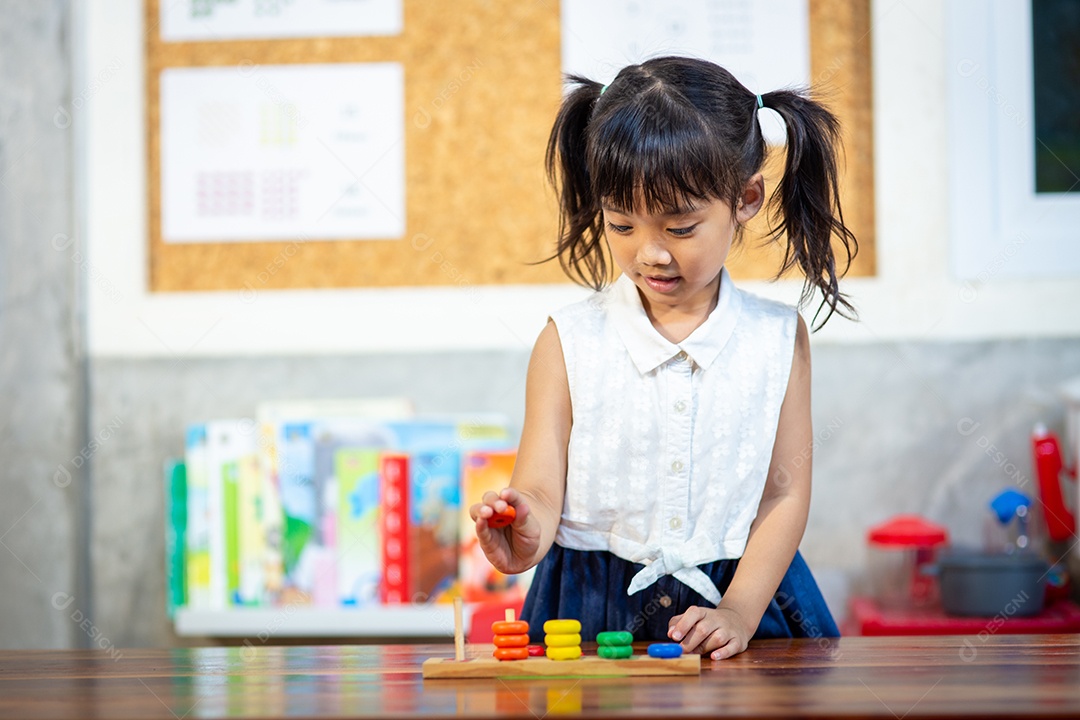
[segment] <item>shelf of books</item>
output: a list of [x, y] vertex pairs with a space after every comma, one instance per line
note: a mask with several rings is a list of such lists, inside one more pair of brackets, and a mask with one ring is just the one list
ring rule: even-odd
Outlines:
[[[207, 637], [244, 637], [270, 643], [273, 638], [300, 637], [438, 638], [453, 637], [454, 629], [452, 604], [434, 607], [379, 607], [364, 609], [302, 607], [294, 609], [279, 607], [255, 608], [233, 608], [219, 611], [178, 608], [174, 617], [174, 627], [177, 635]], [[469, 631], [469, 613], [464, 614], [464, 632]]]
[[504, 418], [490, 415], [417, 416], [408, 401], [395, 399], [264, 403], [253, 418], [213, 420], [187, 427], [184, 458], [166, 462], [168, 608], [179, 636], [257, 637], [263, 643], [279, 637], [437, 637], [453, 635], [452, 598], [463, 597], [468, 608], [490, 603], [520, 604], [530, 578], [500, 574], [487, 561], [476, 542], [467, 508], [488, 491], [508, 485], [516, 453]]

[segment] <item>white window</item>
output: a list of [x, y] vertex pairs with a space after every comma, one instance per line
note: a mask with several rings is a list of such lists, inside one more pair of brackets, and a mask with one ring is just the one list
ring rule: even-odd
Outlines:
[[1080, 5], [1073, 0], [951, 0], [947, 13], [947, 77], [952, 270], [957, 279], [982, 284], [995, 280], [1080, 276], [1080, 74], [1074, 50], [1080, 43]]

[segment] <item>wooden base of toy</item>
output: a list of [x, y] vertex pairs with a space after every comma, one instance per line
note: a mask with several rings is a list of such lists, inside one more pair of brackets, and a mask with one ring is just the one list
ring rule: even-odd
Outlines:
[[422, 675], [424, 679], [569, 676], [581, 677], [596, 676], [676, 676], [699, 675], [701, 671], [700, 655], [692, 654], [673, 659], [656, 659], [643, 654], [626, 659], [618, 660], [603, 659], [596, 656], [586, 656], [576, 660], [556, 661], [543, 657], [538, 657], [514, 661], [499, 661], [492, 657], [473, 658], [460, 661], [449, 658], [431, 658], [422, 663]]

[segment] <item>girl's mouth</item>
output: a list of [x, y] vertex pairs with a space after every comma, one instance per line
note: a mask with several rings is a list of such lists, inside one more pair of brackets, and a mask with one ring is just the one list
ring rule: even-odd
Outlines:
[[656, 292], [665, 293], [673, 291], [677, 286], [681, 278], [678, 276], [669, 277], [659, 276], [650, 276], [644, 275], [644, 280], [649, 287]]

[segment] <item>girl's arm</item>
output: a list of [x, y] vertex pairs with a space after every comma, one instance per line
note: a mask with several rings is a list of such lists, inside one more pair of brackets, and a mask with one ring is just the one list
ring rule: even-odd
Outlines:
[[[556, 326], [550, 320], [540, 334], [532, 352], [527, 375], [525, 417], [520, 444], [510, 486], [498, 492], [486, 492], [481, 503], [470, 507], [470, 515], [476, 522], [476, 533], [481, 546], [489, 560], [498, 570], [510, 574], [523, 572], [538, 563], [551, 548], [562, 513], [567, 467], [567, 453], [572, 421], [569, 387], [563, 354]], [[500, 529], [490, 528], [487, 520], [496, 513], [505, 511], [508, 505], [515, 508], [516, 516], [511, 525]]]
[[[693, 607], [671, 621], [669, 636], [683, 645], [688, 651], [711, 652], [714, 659], [726, 658], [744, 651], [790, 565], [804, 532], [810, 503], [812, 434], [810, 391], [811, 368], [808, 334], [803, 320], [799, 316], [791, 372], [779, 419], [768, 477], [756, 518], [751, 527], [746, 548], [733, 578], [719, 606], [715, 608]], [[800, 457], [805, 461], [797, 464], [792, 461]]]

